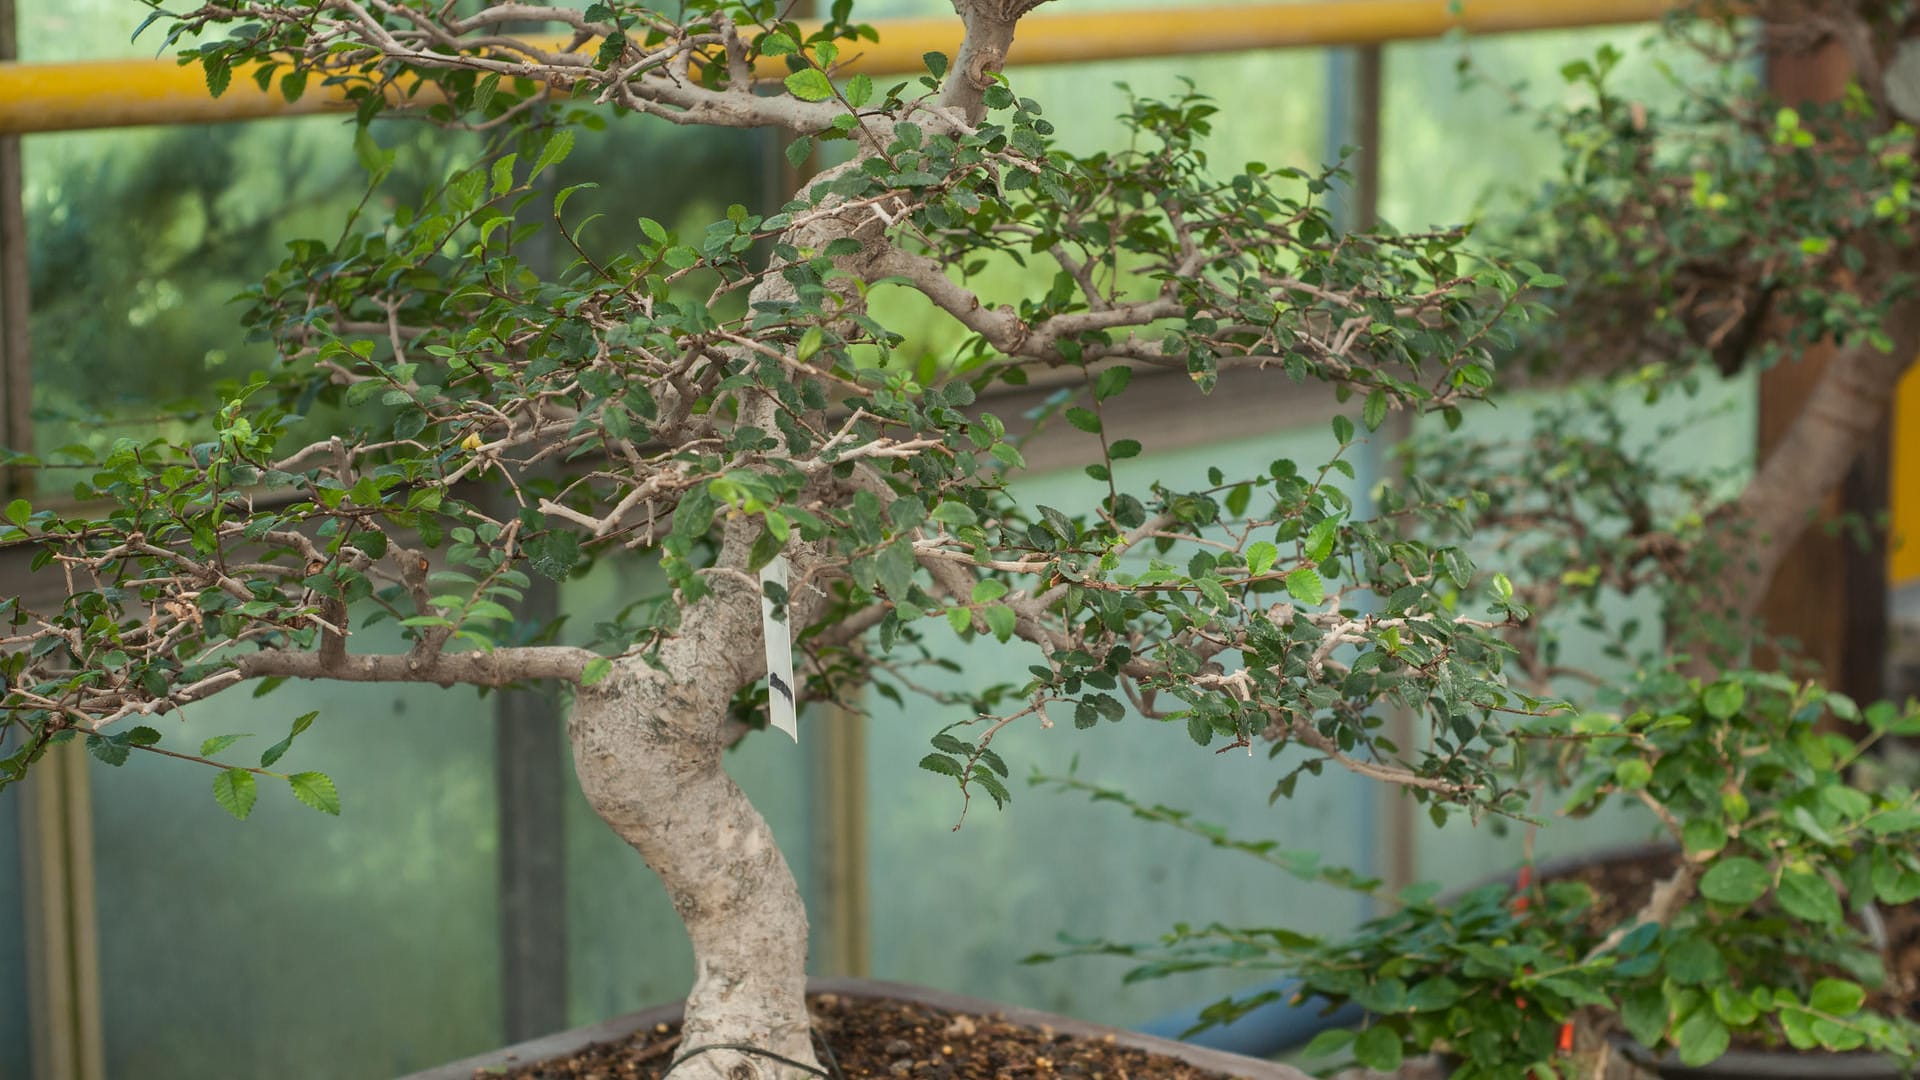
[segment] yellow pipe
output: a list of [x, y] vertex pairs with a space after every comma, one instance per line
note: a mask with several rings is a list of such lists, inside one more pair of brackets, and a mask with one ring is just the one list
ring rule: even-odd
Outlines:
[[[1037, 14], [1025, 20], [1011, 59], [1020, 64], [1075, 63], [1128, 58], [1231, 52], [1287, 47], [1368, 44], [1437, 36], [1457, 27], [1478, 34], [1645, 21], [1676, 7], [1676, 0], [1468, 0], [1459, 14], [1449, 13], [1450, 0], [1332, 0], [1318, 3], [1263, 4], [1097, 13]], [[286, 103], [275, 84], [262, 92], [245, 69], [236, 70], [225, 94], [217, 100], [209, 96], [200, 67], [162, 59], [0, 64], [0, 135], [172, 123], [208, 123], [343, 110], [348, 107], [339, 88], [312, 85], [297, 103]], [[953, 54], [959, 45], [958, 23], [953, 17], [880, 21], [881, 41], [850, 48], [845, 70], [880, 75], [912, 74], [922, 69], [922, 55], [933, 50]], [[767, 73], [784, 73], [777, 61]]]
[[1888, 571], [1891, 584], [1898, 587], [1920, 580], [1920, 369], [1908, 373], [1899, 386], [1894, 408], [1892, 456], [1889, 499], [1891, 544]]

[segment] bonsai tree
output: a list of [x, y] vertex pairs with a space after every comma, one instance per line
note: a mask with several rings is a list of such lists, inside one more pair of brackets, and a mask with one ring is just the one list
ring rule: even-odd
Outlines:
[[[1763, 22], [1742, 23], [1714, 4], [1672, 19], [1667, 30], [1724, 65], [1705, 81], [1676, 82], [1669, 107], [1624, 99], [1611, 81], [1622, 55], [1610, 47], [1562, 69], [1582, 96], [1544, 116], [1567, 149], [1564, 170], [1509, 228], [1519, 251], [1553, 249], [1570, 283], [1512, 360], [1595, 377], [1586, 389], [1545, 405], [1516, 438], [1432, 437], [1410, 451], [1401, 484], [1381, 497], [1383, 516], [1434, 542], [1474, 537], [1514, 580], [1482, 578], [1469, 595], [1522, 603], [1535, 617], [1504, 631], [1512, 683], [1540, 696], [1565, 695], [1578, 707], [1514, 724], [1514, 777], [1580, 815], [1612, 801], [1641, 805], [1680, 855], [1624, 909], [1582, 880], [1494, 885], [1439, 904], [1427, 888], [1398, 897], [1399, 909], [1340, 941], [1232, 927], [1183, 928], [1154, 946], [1083, 946], [1146, 959], [1139, 976], [1228, 963], [1295, 970], [1308, 991], [1362, 1004], [1377, 1015], [1362, 1032], [1329, 1032], [1316, 1050], [1348, 1049], [1377, 1069], [1441, 1044], [1461, 1058], [1456, 1077], [1597, 1075], [1614, 1031], [1698, 1066], [1725, 1054], [1735, 1036], [1753, 1044], [1914, 1056], [1915, 1026], [1896, 1009], [1903, 987], [1845, 914], [1920, 898], [1920, 864], [1911, 851], [1920, 805], [1910, 786], [1854, 776], [1853, 765], [1879, 739], [1917, 732], [1913, 705], [1862, 704], [1783, 675], [1742, 670], [1766, 635], [1755, 619], [1767, 585], [1881, 423], [1897, 383], [1920, 353], [1919, 259], [1909, 214], [1916, 138], [1907, 87], [1920, 57], [1912, 16], [1903, 7], [1866, 4], [1760, 5]], [[1633, 413], [1664, 396], [1691, 393], [1747, 368], [1792, 361], [1820, 342], [1835, 350], [1797, 420], [1748, 476], [1710, 475], [1694, 465], [1687, 421], [1652, 432]], [[1756, 91], [1735, 61], [1833, 46], [1843, 47], [1858, 80], [1838, 103], [1786, 106]], [[1271, 848], [1202, 829], [1221, 844], [1273, 858]], [[1222, 1020], [1278, 995], [1220, 1004]], [[1167, 820], [1165, 808], [1133, 806], [1144, 817]], [[1093, 788], [1095, 796], [1131, 804], [1126, 794]]]
[[[19, 739], [0, 781], [19, 779], [51, 744], [78, 738], [109, 764], [153, 752], [210, 766], [219, 805], [245, 817], [265, 782], [331, 814], [343, 805], [331, 777], [279, 768], [311, 714], [253, 764], [236, 758], [232, 736], [174, 748], [161, 718], [219, 692], [298, 679], [570, 687], [568, 731], [586, 799], [663, 880], [697, 956], [681, 1052], [689, 1075], [789, 1076], [813, 1065], [803, 991], [808, 922], [792, 876], [764, 821], [722, 768], [724, 748], [769, 720], [791, 733], [801, 700], [855, 700], [881, 654], [933, 654], [925, 629], [1025, 645], [1031, 674], [973, 692], [974, 724], [936, 733], [920, 767], [1003, 804], [1009, 767], [992, 744], [1004, 725], [1142, 717], [1174, 724], [1196, 745], [1297, 744], [1311, 773], [1333, 764], [1439, 802], [1510, 812], [1519, 797], [1489, 762], [1507, 714], [1539, 705], [1505, 686], [1499, 629], [1524, 615], [1508, 596], [1469, 611], [1455, 602], [1475, 574], [1466, 552], [1359, 519], [1333, 478], [1353, 471], [1342, 455], [1395, 409], [1460, 418], [1512, 343], [1521, 286], [1555, 279], [1473, 256], [1462, 231], [1338, 233], [1322, 202], [1329, 176], [1259, 166], [1217, 171], [1200, 146], [1215, 106], [1194, 94], [1131, 105], [1129, 146], [1079, 157], [1057, 149], [1039, 103], [1017, 96], [1001, 73], [1027, 0], [958, 0], [959, 54], [928, 54], [926, 75], [886, 87], [841, 65], [873, 33], [840, 1], [825, 20], [801, 25], [771, 0], [693, 0], [680, 16], [604, 1], [582, 10], [503, 3], [468, 12], [407, 0], [246, 3], [152, 14], [219, 95], [238, 73], [296, 96], [319, 78], [358, 101], [360, 155], [376, 189], [393, 163], [366, 125], [391, 110], [482, 133], [476, 159], [415, 202], [365, 201], [336, 242], [300, 241], [250, 295], [245, 322], [280, 361], [229, 396], [196, 441], [120, 440], [83, 465], [76, 513], [12, 502], [0, 540], [37, 545], [37, 563], [71, 585], [58, 611], [6, 600], [5, 723]], [[699, 236], [679, 237], [647, 219], [638, 245], [612, 251], [583, 233], [579, 185], [548, 194], [533, 185], [572, 148], [574, 127], [637, 114], [666, 123], [777, 128], [838, 158], [772, 215], [736, 206]], [[1324, 463], [1222, 461], [1198, 490], [1156, 484], [1146, 447], [1103, 421], [1103, 405], [1160, 370], [1195, 403], [1238, 369], [1333, 386], [1359, 417], [1333, 420], [1340, 452]], [[665, 591], [630, 603], [588, 646], [561, 645], [512, 621], [533, 573], [564, 579], [601, 555], [631, 549], [659, 562]], [[991, 386], [1043, 380], [1061, 389], [1041, 420], [1082, 431], [1098, 496], [1080, 507], [1025, 506], [1006, 481], [1022, 464], [1018, 436], [992, 411]], [[890, 289], [920, 295], [968, 335], [957, 355], [923, 363], [869, 306]], [[1437, 733], [1427, 749], [1394, 748], [1376, 736], [1385, 702], [1429, 715]], [[1011, 264], [1043, 267], [1033, 290], [994, 296], [982, 272]], [[543, 276], [524, 255], [543, 229], [572, 261]], [[395, 621], [406, 649], [367, 652], [360, 630]]]

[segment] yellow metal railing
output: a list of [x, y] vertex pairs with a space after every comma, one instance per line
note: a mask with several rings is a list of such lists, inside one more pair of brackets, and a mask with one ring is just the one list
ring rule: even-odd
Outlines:
[[[1334, 0], [1320, 3], [1274, 3], [1091, 13], [1038, 13], [1025, 20], [1011, 59], [1018, 64], [1046, 64], [1231, 52], [1288, 47], [1373, 44], [1438, 36], [1452, 29], [1489, 33], [1625, 23], [1654, 19], [1675, 6], [1675, 0], [1466, 0], [1455, 13], [1449, 0]], [[340, 110], [347, 107], [338, 88], [311, 87], [300, 101], [289, 104], [276, 90], [262, 91], [240, 70], [221, 99], [211, 99], [199, 68], [163, 59], [0, 64], [0, 135], [170, 123], [222, 122]], [[846, 68], [876, 74], [904, 74], [921, 70], [923, 54], [933, 50], [951, 54], [959, 47], [957, 19], [931, 18], [881, 21], [881, 42], [862, 46]]]

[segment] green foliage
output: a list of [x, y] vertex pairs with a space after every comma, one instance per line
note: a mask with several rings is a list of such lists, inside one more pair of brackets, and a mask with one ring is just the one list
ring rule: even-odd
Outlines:
[[[1128, 149], [1084, 155], [1062, 153], [1040, 105], [999, 83], [985, 91], [986, 119], [963, 130], [927, 112], [910, 87], [826, 79], [842, 44], [871, 34], [841, 10], [816, 29], [777, 21], [768, 5], [697, 3], [683, 29], [607, 4], [584, 16], [608, 27], [593, 78], [608, 77], [635, 46], [730, 21], [750, 32], [748, 53], [783, 58], [791, 100], [827, 110], [809, 140], [856, 143], [856, 157], [769, 214], [734, 205], [704, 230], [680, 232], [647, 217], [617, 245], [595, 237], [591, 184], [543, 185], [601, 116], [577, 101], [532, 114], [533, 84], [499, 74], [374, 56], [331, 73], [371, 118], [389, 105], [373, 84], [405, 67], [445, 95], [428, 113], [500, 125], [473, 158], [405, 190], [396, 152], [362, 128], [355, 145], [372, 190], [336, 241], [295, 240], [283, 264], [247, 292], [247, 324], [281, 359], [233, 394], [198, 441], [121, 441], [89, 455], [76, 495], [111, 508], [97, 515], [15, 514], [4, 527], [106, 582], [44, 619], [59, 632], [19, 672], [38, 701], [113, 684], [86, 707], [104, 719], [174, 708], [185, 688], [226, 686], [247, 654], [322, 654], [344, 618], [397, 623], [419, 664], [452, 650], [504, 651], [531, 640], [514, 615], [534, 572], [559, 579], [621, 545], [651, 550], [673, 591], [603, 626], [579, 683], [599, 686], [618, 658], [650, 655], [730, 564], [751, 571], [795, 543], [836, 569], [803, 641], [878, 607], [876, 641], [822, 640], [814, 694], [892, 654], [877, 689], [929, 653], [926, 620], [962, 636], [1039, 644], [1027, 678], [975, 689], [968, 702], [995, 721], [1071, 715], [1081, 728], [1142, 712], [1205, 745], [1271, 736], [1313, 751], [1274, 788], [1289, 795], [1300, 775], [1395, 754], [1420, 797], [1513, 813], [1522, 803], [1489, 767], [1503, 715], [1538, 712], [1542, 701], [1506, 687], [1498, 630], [1525, 616], [1460, 550], [1356, 514], [1337, 484], [1359, 429], [1345, 422], [1339, 455], [1310, 469], [1288, 460], [1217, 473], [1193, 491], [1153, 483], [1131, 463], [1145, 450], [1105, 410], [1159, 367], [1208, 392], [1224, 367], [1265, 366], [1332, 384], [1373, 431], [1391, 410], [1455, 410], [1491, 384], [1492, 350], [1513, 344], [1523, 275], [1472, 254], [1462, 232], [1336, 234], [1322, 201], [1330, 176], [1255, 164], [1222, 178], [1201, 149], [1216, 107], [1198, 94], [1128, 103]], [[948, 365], [906, 364], [861, 300], [883, 280], [930, 292], [965, 285], [984, 256], [1058, 268], [1047, 292], [954, 309], [1003, 312]], [[1080, 506], [1021, 506], [1002, 479], [1023, 463], [1018, 440], [980, 397], [1042, 365], [1081, 370], [1085, 380], [1050, 399], [1040, 418], [1088, 435], [1105, 495]], [[240, 33], [187, 47], [213, 76], [324, 31], [266, 10]], [[921, 764], [1004, 803], [1007, 793], [983, 735]], [[1429, 712], [1441, 736], [1424, 754], [1379, 739], [1382, 708]], [[884, 232], [869, 240], [821, 224], [871, 208]], [[62, 731], [65, 714], [40, 706], [9, 713], [32, 733]], [[169, 41], [232, 16], [212, 7], [171, 23]], [[721, 93], [735, 74], [712, 62], [693, 81]], [[510, 491], [506, 512], [471, 496], [467, 483]], [[316, 412], [350, 419], [316, 440], [304, 426]], [[568, 255], [551, 267], [529, 256], [541, 241]], [[369, 210], [400, 183], [390, 218]], [[262, 754], [262, 770], [286, 753], [292, 736]], [[729, 523], [751, 523], [735, 556]], [[334, 805], [297, 783], [303, 802]]]
[[[1598, 924], [1593, 895], [1579, 882], [1486, 886], [1440, 904], [1427, 889], [1400, 896], [1398, 909], [1337, 941], [1263, 928], [1183, 924], [1152, 946], [1081, 942], [1069, 952], [1130, 956], [1135, 979], [1222, 966], [1291, 970], [1311, 994], [1359, 1004], [1373, 1014], [1363, 1032], [1329, 1033], [1312, 1048], [1378, 1066], [1394, 1055], [1440, 1049], [1457, 1059], [1457, 1078], [1566, 1076], [1562, 1039], [1570, 1023], [1589, 1039], [1620, 1030], [1693, 1066], [1719, 1058], [1735, 1040], [1840, 1052], [1867, 1049], [1914, 1061], [1916, 1025], [1866, 1006], [1885, 973], [1854, 917], [1869, 904], [1906, 904], [1920, 897], [1916, 793], [1901, 784], [1866, 784], [1852, 768], [1875, 739], [1920, 728], [1911, 707], [1868, 707], [1780, 675], [1714, 667], [1754, 644], [1743, 598], [1726, 595], [1753, 543], [1729, 480], [1693, 469], [1685, 423], [1648, 433], [1632, 409], [1712, 384], [1711, 361], [1725, 374], [1795, 352], [1823, 337], [1850, 349], [1890, 349], [1889, 312], [1914, 295], [1912, 238], [1902, 218], [1912, 179], [1915, 132], [1866, 87], [1833, 106], [1784, 110], [1753, 90], [1731, 64], [1720, 78], [1676, 87], [1680, 104], [1666, 113], [1616, 96], [1608, 80], [1621, 56], [1608, 48], [1564, 72], [1585, 94], [1542, 118], [1565, 147], [1565, 173], [1519, 214], [1510, 241], [1520, 252], [1552, 253], [1556, 274], [1516, 258], [1512, 265], [1558, 315], [1507, 355], [1563, 375], [1599, 374], [1596, 384], [1540, 409], [1523, 435], [1502, 441], [1467, 429], [1470, 413], [1440, 410], [1448, 432], [1430, 431], [1405, 452], [1405, 476], [1376, 492], [1382, 532], [1422, 539], [1435, 583], [1450, 583], [1534, 616], [1504, 631], [1507, 681], [1546, 697], [1575, 679], [1591, 682], [1578, 705], [1539, 709], [1482, 738], [1515, 746], [1508, 790], [1561, 791], [1572, 816], [1618, 801], [1652, 810], [1678, 852], [1678, 869], [1639, 913]], [[1740, 24], [1680, 17], [1673, 26], [1720, 59], [1746, 48]], [[1620, 613], [1619, 599], [1647, 594], [1661, 606], [1657, 628]], [[1839, 5], [1871, 33], [1895, 34], [1883, 7]], [[1224, 1022], [1276, 997], [1222, 1001], [1203, 1018]], [[1567, 644], [1574, 631], [1600, 640], [1577, 654]], [[1214, 839], [1216, 846], [1258, 854], [1258, 844]], [[1178, 810], [1135, 814], [1178, 826]], [[1371, 429], [1381, 414], [1370, 398], [1360, 420]], [[1486, 576], [1473, 565], [1492, 557], [1504, 572]], [[1834, 733], [1842, 722], [1863, 727], [1859, 740]]]

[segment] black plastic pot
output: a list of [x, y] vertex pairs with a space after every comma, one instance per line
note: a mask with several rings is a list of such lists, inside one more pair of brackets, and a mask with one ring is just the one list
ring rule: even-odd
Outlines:
[[1632, 1060], [1667, 1080], [1905, 1080], [1909, 1075], [1890, 1059], [1875, 1054], [1783, 1051], [1779, 1052], [1730, 1051], [1715, 1061], [1701, 1066], [1684, 1066], [1670, 1053], [1654, 1055], [1639, 1046], [1629, 1045], [1622, 1048]]
[[[893, 1000], [958, 1014], [998, 1016], [1015, 1024], [1051, 1030], [1083, 1038], [1102, 1039], [1111, 1036], [1116, 1043], [1168, 1057], [1197, 1067], [1248, 1080], [1313, 1080], [1308, 1075], [1292, 1067], [1013, 1006], [1007, 1006], [917, 986], [864, 979], [818, 978], [809, 980], [808, 993], [829, 993], [849, 998]], [[572, 1054], [593, 1044], [620, 1039], [640, 1029], [680, 1022], [684, 1002], [636, 1012], [597, 1024], [552, 1035], [410, 1075], [399, 1080], [472, 1080], [478, 1070], [511, 1068]]]

